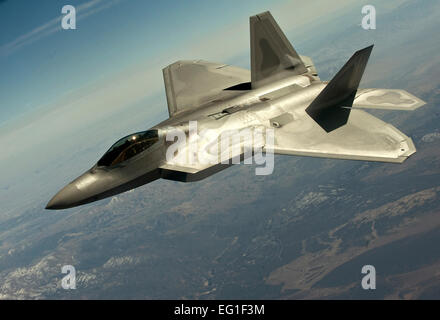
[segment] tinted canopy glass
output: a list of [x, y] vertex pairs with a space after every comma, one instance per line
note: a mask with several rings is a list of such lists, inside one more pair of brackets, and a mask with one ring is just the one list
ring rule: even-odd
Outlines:
[[98, 162], [98, 166], [110, 166], [115, 165], [135, 156], [136, 155], [144, 151], [158, 141], [158, 130], [148, 130], [141, 132], [135, 133], [125, 137], [116, 142], [104, 155]]

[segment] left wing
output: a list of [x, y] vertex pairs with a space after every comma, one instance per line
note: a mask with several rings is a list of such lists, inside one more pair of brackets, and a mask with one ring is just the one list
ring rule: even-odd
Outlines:
[[170, 117], [181, 112], [194, 109], [205, 103], [215, 100], [222, 100], [233, 96], [239, 94], [241, 89], [246, 87], [246, 83], [250, 83], [250, 72], [244, 69], [227, 65], [198, 60], [193, 61], [178, 61], [170, 65], [163, 69], [163, 73], [169, 112]]

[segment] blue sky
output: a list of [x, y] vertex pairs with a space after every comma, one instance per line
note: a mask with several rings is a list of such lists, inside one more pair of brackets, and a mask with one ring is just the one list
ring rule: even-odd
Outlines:
[[[171, 51], [191, 38], [204, 35], [233, 21], [254, 7], [258, 7], [264, 1], [179, 1], [99, 0], [73, 1], [54, 0], [24, 1], [4, 1], [0, 5], [0, 66], [1, 70], [0, 83], [2, 90], [2, 103], [0, 109], [0, 123], [27, 111], [51, 102], [62, 94], [102, 78], [136, 63], [159, 56], [162, 52]], [[77, 9], [77, 30], [61, 30], [59, 21], [53, 20], [61, 17], [61, 7], [66, 4], [73, 4]], [[43, 27], [43, 30], [32, 34], [32, 30]], [[91, 7], [80, 10], [87, 5]], [[44, 28], [48, 22], [50, 27]]]

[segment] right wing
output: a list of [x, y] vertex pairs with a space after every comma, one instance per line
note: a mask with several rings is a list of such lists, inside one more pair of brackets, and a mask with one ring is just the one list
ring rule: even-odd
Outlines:
[[326, 132], [312, 119], [305, 114], [295, 114], [292, 121], [275, 129], [275, 139], [273, 146], [266, 146], [273, 148], [274, 153], [281, 154], [297, 155], [330, 158], [392, 162], [400, 163], [416, 151], [412, 140], [394, 127], [371, 115], [361, 110], [351, 110], [349, 118], [346, 124], [330, 132]]
[[425, 102], [404, 90], [398, 89], [358, 89], [355, 99], [353, 103], [353, 108], [368, 108], [375, 109], [398, 110], [414, 110], [425, 104]]
[[249, 71], [244, 69], [227, 65], [198, 60], [194, 61], [178, 61], [170, 65], [163, 69], [164, 81], [168, 105], [169, 115], [171, 117], [177, 113], [184, 111], [195, 109], [201, 105], [210, 101], [229, 98], [240, 93], [240, 89], [239, 84], [246, 88], [246, 83], [250, 83], [250, 75]]

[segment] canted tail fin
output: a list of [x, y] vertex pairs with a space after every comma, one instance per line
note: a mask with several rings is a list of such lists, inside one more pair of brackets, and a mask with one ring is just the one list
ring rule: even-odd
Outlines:
[[306, 111], [325, 131], [330, 132], [346, 124], [350, 113], [351, 109], [358, 87], [366, 66], [373, 47], [373, 45], [358, 51], [353, 55], [315, 99], [307, 108]]
[[250, 17], [251, 58], [251, 81], [253, 89], [260, 87], [272, 81], [282, 79], [291, 76], [305, 73], [308, 71], [303, 62], [274, 19], [269, 11]]

